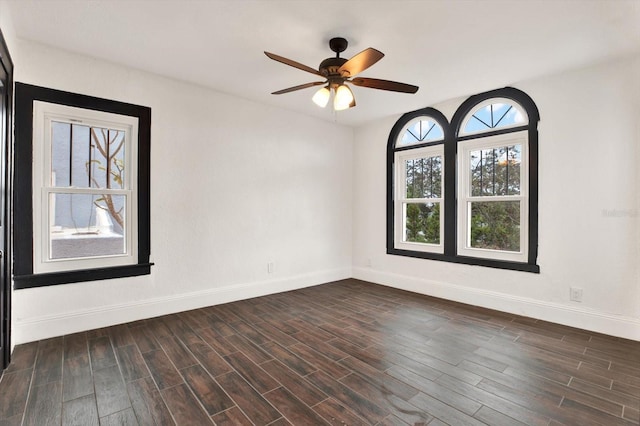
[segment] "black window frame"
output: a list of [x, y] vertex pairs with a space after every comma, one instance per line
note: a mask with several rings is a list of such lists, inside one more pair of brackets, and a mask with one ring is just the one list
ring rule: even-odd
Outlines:
[[[536, 273], [540, 273], [540, 268], [537, 264], [538, 244], [538, 125], [540, 118], [538, 109], [531, 97], [521, 90], [509, 86], [471, 96], [460, 105], [449, 122], [443, 114], [435, 108], [429, 107], [406, 113], [394, 124], [389, 135], [387, 149], [387, 254], [503, 269]], [[458, 143], [471, 139], [524, 131], [528, 133], [528, 175], [529, 185], [528, 238], [528, 262], [518, 262], [457, 255], [457, 182], [458, 168], [457, 153]], [[444, 253], [435, 253], [395, 248], [394, 228], [395, 222], [394, 194], [395, 158], [396, 152], [414, 149], [444, 143], [444, 237]], [[472, 135], [460, 135], [463, 119], [479, 104], [492, 98], [503, 98], [512, 100], [522, 107], [528, 116], [528, 124], [521, 126], [504, 128]], [[442, 126], [445, 141], [396, 147], [401, 131], [408, 122], [422, 116], [432, 119]]]
[[[13, 246], [14, 260], [14, 281], [15, 289], [21, 289], [63, 284], [146, 275], [150, 274], [153, 263], [149, 263], [150, 251], [150, 168], [151, 108], [117, 101], [15, 82], [15, 125], [13, 214], [14, 240]], [[33, 231], [33, 203], [32, 199], [33, 183], [32, 175], [33, 141], [33, 108], [34, 100], [80, 108], [129, 116], [138, 118], [138, 155], [137, 174], [138, 230], [137, 235], [138, 259], [136, 264], [124, 265], [119, 266], [34, 274], [33, 263], [34, 238]]]

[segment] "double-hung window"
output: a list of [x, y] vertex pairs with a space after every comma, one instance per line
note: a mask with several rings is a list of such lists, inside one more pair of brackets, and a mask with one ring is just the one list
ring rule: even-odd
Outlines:
[[443, 223], [444, 207], [443, 203], [444, 155], [443, 146], [444, 136], [442, 128], [431, 116], [418, 116], [406, 125], [395, 148], [396, 182], [395, 210], [399, 212], [395, 219], [395, 243], [397, 247], [409, 250], [438, 253], [443, 253]]
[[137, 246], [132, 243], [137, 230], [137, 185], [132, 176], [137, 176], [137, 147], [138, 119], [133, 117], [37, 101], [34, 104], [34, 138], [42, 143], [34, 145], [33, 194], [33, 205], [34, 235], [40, 236], [38, 249], [34, 250], [34, 272], [39, 273], [133, 264], [137, 263]]
[[460, 105], [449, 123], [442, 113], [431, 107], [405, 114], [392, 129], [388, 145], [387, 253], [391, 254], [534, 272], [540, 272], [536, 264], [537, 250], [537, 109], [531, 98], [517, 89], [505, 88], [473, 96]]
[[14, 201], [14, 279], [16, 289], [150, 274], [150, 143], [151, 109], [147, 107], [25, 84], [16, 83]]
[[459, 183], [458, 190], [458, 254], [474, 257], [518, 261], [522, 262], [527, 260], [527, 210], [528, 200], [527, 193], [526, 164], [522, 160], [527, 154], [526, 134], [519, 133], [474, 139], [459, 143], [458, 148]]

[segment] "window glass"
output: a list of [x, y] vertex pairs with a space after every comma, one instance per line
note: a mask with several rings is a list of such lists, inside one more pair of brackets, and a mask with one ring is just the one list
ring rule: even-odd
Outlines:
[[522, 149], [521, 145], [513, 145], [494, 148], [471, 151], [469, 160], [470, 170], [470, 186], [471, 196], [493, 196], [516, 195], [520, 195], [521, 163], [521, 153]]
[[81, 125], [63, 122], [53, 121], [51, 125], [51, 185], [56, 187], [95, 188], [124, 188], [125, 158], [125, 132], [121, 130]]
[[404, 203], [404, 241], [415, 243], [440, 244], [440, 203]]
[[[110, 201], [106, 201], [104, 196], [94, 194], [60, 193], [50, 194], [50, 237], [49, 260], [60, 259], [83, 258], [119, 255], [126, 254], [126, 245], [124, 227], [126, 197], [122, 195], [108, 195]], [[107, 205], [112, 204], [114, 210], [118, 209], [115, 218]]]
[[406, 198], [440, 198], [442, 194], [442, 160], [441, 156], [432, 156], [430, 157], [416, 158], [405, 160], [406, 179], [405, 183], [406, 193]]
[[469, 246], [476, 249], [484, 249], [513, 252], [519, 252], [521, 248], [520, 219], [520, 201], [489, 201], [475, 202], [470, 202], [470, 219]]
[[[72, 172], [73, 156], [71, 152], [71, 137], [70, 137], [72, 125], [68, 123], [57, 122], [53, 121], [51, 130], [52, 134], [51, 141], [52, 139], [51, 153], [52, 163], [50, 181], [51, 185], [57, 187], [72, 187]], [[85, 183], [84, 188], [88, 185]]]
[[418, 117], [407, 124], [403, 130], [396, 146], [404, 146], [439, 141], [444, 139], [444, 133], [442, 128], [435, 120], [424, 117]]
[[49, 194], [49, 249], [45, 260], [84, 258], [119, 255], [127, 254], [125, 234], [126, 208], [128, 193], [112, 193], [109, 189], [124, 189], [125, 153], [126, 132], [121, 129], [115, 129], [51, 120], [50, 182], [52, 187], [82, 189], [82, 193], [57, 192]]
[[520, 106], [512, 101], [500, 99], [482, 103], [467, 116], [463, 122], [461, 134], [469, 134], [490, 131], [498, 129], [526, 125], [528, 121], [526, 114]]

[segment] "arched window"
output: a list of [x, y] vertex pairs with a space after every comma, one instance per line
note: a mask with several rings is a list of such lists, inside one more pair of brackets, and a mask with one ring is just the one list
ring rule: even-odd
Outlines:
[[396, 124], [393, 141], [389, 144], [393, 155], [395, 191], [392, 209], [396, 212], [394, 216], [393, 234], [394, 246], [405, 250], [422, 252], [443, 253], [444, 249], [444, 152], [445, 128], [450, 127], [443, 115], [437, 111], [429, 108], [407, 114]]
[[537, 107], [528, 95], [514, 88], [504, 88], [473, 96], [462, 103], [449, 123], [439, 111], [429, 108], [405, 114], [392, 129], [388, 144], [388, 190], [387, 253], [534, 272], [540, 272], [537, 264], [537, 125], [539, 118]]

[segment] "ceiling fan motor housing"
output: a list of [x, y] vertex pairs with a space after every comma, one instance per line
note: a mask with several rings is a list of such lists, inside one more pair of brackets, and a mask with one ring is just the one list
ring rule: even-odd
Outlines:
[[319, 67], [319, 71], [323, 76], [327, 78], [330, 85], [339, 84], [343, 83], [345, 79], [349, 77], [348, 72], [344, 72], [345, 76], [339, 72], [339, 68], [345, 63], [346, 63], [348, 59], [335, 57], [336, 58], [328, 58], [322, 61]]

